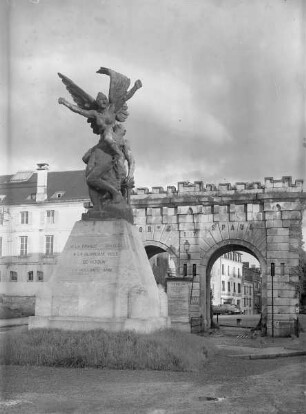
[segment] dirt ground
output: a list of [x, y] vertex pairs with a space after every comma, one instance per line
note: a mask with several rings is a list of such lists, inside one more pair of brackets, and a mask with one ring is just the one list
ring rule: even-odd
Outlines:
[[[211, 353], [204, 368], [197, 372], [187, 373], [148, 371], [118, 371], [112, 370], [6, 366], [2, 368], [1, 382], [2, 398], [0, 405], [0, 412], [10, 414], [21, 413], [25, 414], [64, 413], [107, 413], [121, 414], [138, 413], [142, 414], [203, 413], [237, 414], [246, 413], [288, 414], [305, 412], [306, 396], [306, 357], [294, 357], [263, 360], [247, 360], [228, 356], [232, 353], [231, 344], [249, 346], [251, 340], [240, 336], [221, 336], [212, 338], [202, 338], [210, 341], [211, 349], [218, 343], [222, 345], [220, 349]], [[260, 340], [256, 344], [262, 346]]]

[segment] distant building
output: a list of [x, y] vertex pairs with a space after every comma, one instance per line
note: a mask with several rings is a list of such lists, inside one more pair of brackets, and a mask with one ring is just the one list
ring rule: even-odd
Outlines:
[[12, 175], [0, 176], [0, 265], [1, 293], [29, 295], [35, 294], [39, 288], [40, 282], [48, 280], [69, 236], [74, 223], [80, 219], [82, 213], [86, 211], [83, 205], [88, 199], [88, 192], [83, 171], [48, 172], [48, 166], [40, 163], [37, 172], [22, 171]]
[[213, 298], [213, 305], [218, 305], [227, 303], [236, 305], [241, 309], [242, 291], [242, 253], [238, 252], [230, 252], [217, 259], [212, 268], [211, 273], [211, 286]]
[[169, 267], [170, 269], [169, 262], [170, 258], [168, 253], [161, 253], [154, 256], [149, 260], [152, 268], [153, 273], [155, 277], [156, 282], [164, 287], [166, 286], [166, 280], [169, 275]]
[[253, 305], [254, 305], [253, 287], [253, 283], [249, 281], [245, 280], [243, 286], [242, 304], [241, 309], [244, 314], [251, 315], [254, 313]]
[[243, 309], [246, 314], [256, 314], [261, 313], [262, 303], [262, 291], [261, 272], [259, 268], [254, 265], [250, 266], [248, 262], [243, 262], [243, 284], [245, 288], [243, 294]]

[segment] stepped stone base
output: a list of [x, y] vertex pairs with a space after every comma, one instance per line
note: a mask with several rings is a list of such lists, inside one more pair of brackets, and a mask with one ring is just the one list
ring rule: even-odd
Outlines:
[[80, 330], [103, 329], [114, 331], [128, 330], [132, 329], [141, 332], [149, 332], [170, 326], [170, 321], [167, 314], [167, 295], [157, 287], [153, 273], [145, 251], [136, 228], [125, 220], [91, 220], [77, 222], [74, 227], [49, 282], [44, 285], [36, 300], [35, 316], [29, 319], [29, 329], [44, 328], [71, 330]]
[[170, 327], [170, 322], [169, 318], [162, 318], [164, 317], [147, 319], [125, 318], [120, 319], [110, 318], [106, 319], [98, 318], [64, 317], [44, 317], [36, 316], [30, 318], [29, 329], [37, 329], [41, 328], [54, 329], [58, 329], [74, 331], [76, 330], [81, 331], [85, 331], [99, 329], [115, 332], [129, 330], [134, 330], [141, 333], [149, 333], [153, 331], [168, 327]]

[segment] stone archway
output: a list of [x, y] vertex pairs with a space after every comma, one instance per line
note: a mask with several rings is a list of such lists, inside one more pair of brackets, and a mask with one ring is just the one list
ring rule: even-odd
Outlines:
[[266, 313], [267, 335], [284, 336], [292, 333], [297, 320], [296, 307], [298, 300], [300, 253], [302, 237], [301, 225], [302, 213], [306, 198], [301, 180], [292, 181], [291, 177], [286, 176], [279, 180], [267, 177], [263, 183], [257, 182], [249, 183], [241, 182], [233, 184], [223, 183], [216, 186], [198, 181], [194, 183], [180, 182], [177, 188], [168, 186], [166, 191], [161, 187], [153, 187], [151, 191], [145, 188], [135, 190], [133, 203], [135, 222], [144, 244], [155, 246], [148, 248], [150, 256], [160, 247], [158, 242], [171, 247], [177, 258], [177, 275], [172, 284], [177, 290], [177, 307], [175, 312], [180, 313], [182, 307], [179, 302], [185, 303], [184, 320], [200, 319], [209, 320], [209, 313], [206, 309], [208, 291], [207, 286], [207, 269], [210, 265], [209, 260], [230, 246], [239, 246], [239, 250], [253, 254], [259, 260], [263, 274], [263, 290], [262, 307]]
[[210, 304], [210, 275], [211, 269], [216, 259], [222, 255], [230, 251], [242, 251], [251, 254], [259, 261], [262, 275], [262, 311], [263, 317], [266, 321], [267, 315], [267, 264], [266, 259], [260, 250], [255, 245], [248, 241], [237, 239], [228, 239], [217, 243], [207, 251], [205, 253], [201, 259], [200, 290], [200, 311], [203, 318], [204, 327], [209, 328], [211, 323]]
[[168, 273], [170, 273], [170, 277], [174, 277], [176, 276], [178, 271], [179, 261], [177, 255], [173, 249], [165, 244], [155, 240], [147, 240], [144, 242], [144, 246], [149, 260], [156, 255], [160, 253], [168, 253], [169, 256], [168, 265], [169, 266]]

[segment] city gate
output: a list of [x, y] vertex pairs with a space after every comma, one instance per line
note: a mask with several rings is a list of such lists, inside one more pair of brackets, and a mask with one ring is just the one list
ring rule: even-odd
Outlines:
[[302, 242], [302, 215], [306, 198], [303, 192], [303, 180], [297, 180], [293, 183], [291, 177], [284, 177], [278, 181], [270, 177], [263, 182], [245, 183], [241, 182], [234, 185], [223, 183], [216, 186], [198, 181], [193, 183], [179, 182], [178, 187], [170, 186], [165, 190], [161, 187], [145, 188], [136, 189], [131, 198], [135, 221], [149, 256], [165, 251], [169, 253], [171, 265], [167, 281], [167, 289], [169, 305], [169, 313], [173, 323], [189, 329], [190, 318], [199, 317], [205, 330], [211, 325], [210, 305], [210, 271], [215, 260], [224, 253], [235, 250], [247, 252], [256, 257], [260, 264], [262, 276], [262, 309], [263, 321], [267, 327], [268, 335], [284, 336], [292, 332], [296, 319], [296, 307], [298, 303], [299, 271], [299, 261]]

